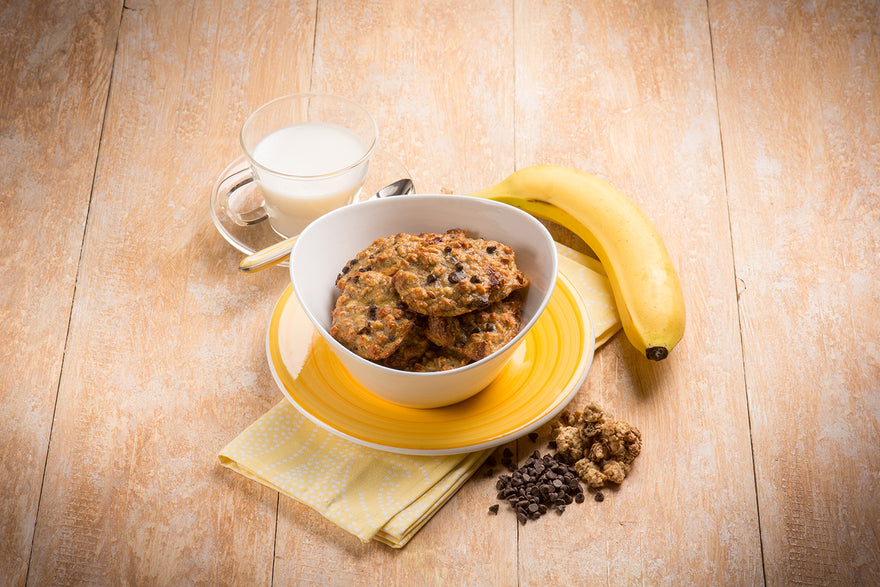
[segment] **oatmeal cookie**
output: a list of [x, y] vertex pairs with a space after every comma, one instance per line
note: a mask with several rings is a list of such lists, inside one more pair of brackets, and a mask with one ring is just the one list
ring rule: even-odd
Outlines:
[[414, 317], [402, 304], [389, 276], [376, 271], [369, 271], [355, 275], [348, 281], [333, 310], [330, 334], [342, 344], [362, 357], [372, 360], [385, 359], [400, 347], [414, 325]]
[[452, 350], [432, 345], [414, 366], [411, 370], [418, 372], [432, 372], [449, 370], [467, 365], [471, 362], [468, 358]]
[[402, 233], [377, 239], [366, 248], [360, 252], [343, 267], [337, 277], [336, 284], [339, 291], [343, 291], [345, 286], [354, 276], [367, 271], [376, 271], [391, 276], [397, 271], [400, 259], [395, 246], [411, 239], [418, 239], [413, 235]]
[[413, 234], [403, 233], [377, 239], [353, 258], [348, 261], [337, 276], [336, 285], [341, 292], [345, 285], [354, 275], [368, 271], [376, 271], [391, 276], [399, 269], [402, 259], [415, 254], [424, 243], [430, 244], [453, 235], [461, 237], [466, 237], [466, 231], [459, 229], [452, 229], [444, 233], [422, 233], [417, 235]]
[[515, 292], [503, 300], [492, 304], [484, 310], [476, 310], [457, 316], [429, 316], [428, 321], [427, 337], [438, 346], [450, 348], [466, 356], [474, 361], [479, 361], [494, 352], [516, 336], [520, 329], [522, 320], [521, 315], [522, 298]]
[[384, 366], [399, 370], [410, 371], [414, 370], [416, 364], [420, 361], [431, 346], [433, 346], [427, 337], [425, 331], [426, 321], [425, 317], [416, 315], [416, 319], [412, 328], [404, 339], [399, 347], [388, 357], [377, 362]]
[[510, 293], [527, 285], [528, 281], [516, 265], [514, 252], [512, 248], [498, 242], [466, 237], [464, 231], [454, 230], [442, 235], [423, 235], [417, 246], [400, 247], [402, 258], [399, 268], [393, 277], [394, 285], [403, 300], [412, 311], [431, 316], [456, 316], [478, 309], [485, 309], [491, 304], [507, 297]]

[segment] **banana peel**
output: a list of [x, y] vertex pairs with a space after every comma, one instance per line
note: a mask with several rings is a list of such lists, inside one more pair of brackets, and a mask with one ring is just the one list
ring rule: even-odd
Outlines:
[[597, 256], [608, 278], [626, 337], [646, 358], [657, 361], [665, 359], [683, 336], [686, 320], [685, 304], [679, 278], [668, 252], [657, 230], [644, 213], [630, 200], [610, 184], [590, 174], [568, 167], [552, 165], [535, 165], [518, 170], [497, 185], [469, 194], [512, 205], [538, 217], [559, 224], [583, 239]]

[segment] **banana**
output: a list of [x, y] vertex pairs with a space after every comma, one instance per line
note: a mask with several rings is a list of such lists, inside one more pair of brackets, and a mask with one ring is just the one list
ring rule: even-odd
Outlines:
[[589, 174], [565, 166], [541, 165], [520, 169], [498, 184], [469, 195], [505, 202], [537, 216], [564, 226], [583, 239], [598, 257], [608, 276], [618, 309], [623, 329], [629, 341], [650, 360], [663, 360], [682, 338], [686, 321], [684, 300], [679, 279], [662, 239], [652, 223], [636, 205], [611, 185]]

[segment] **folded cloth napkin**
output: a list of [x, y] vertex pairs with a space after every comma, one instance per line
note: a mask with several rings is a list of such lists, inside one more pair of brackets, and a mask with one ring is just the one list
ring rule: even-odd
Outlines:
[[[473, 474], [494, 450], [489, 449], [465, 454], [430, 456], [396, 454], [362, 446], [328, 432], [314, 424], [283, 399], [221, 450], [219, 458], [223, 465], [307, 505], [332, 522], [364, 541], [375, 540], [396, 548], [402, 548]], [[621, 326], [607, 279], [596, 260], [559, 244], [560, 269], [568, 276], [583, 298], [590, 312], [598, 347], [610, 338]]]

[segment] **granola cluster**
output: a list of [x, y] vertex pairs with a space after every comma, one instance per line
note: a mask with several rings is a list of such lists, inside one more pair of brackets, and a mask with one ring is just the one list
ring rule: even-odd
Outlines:
[[589, 403], [583, 411], [562, 413], [554, 424], [551, 433], [556, 445], [557, 454], [573, 466], [580, 478], [592, 489], [600, 489], [607, 483], [621, 484], [631, 469], [632, 463], [641, 451], [641, 433], [637, 428], [623, 421], [614, 419], [594, 403]]

